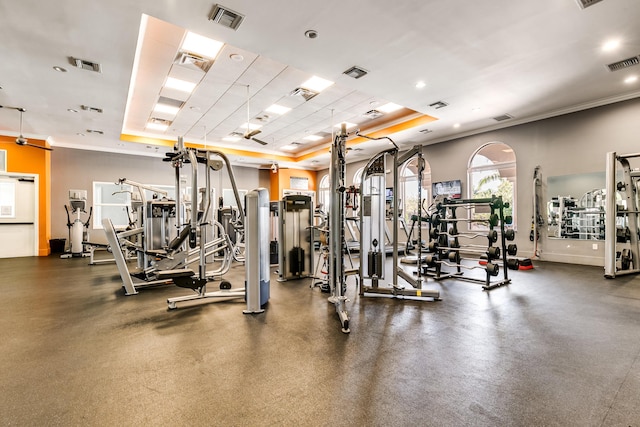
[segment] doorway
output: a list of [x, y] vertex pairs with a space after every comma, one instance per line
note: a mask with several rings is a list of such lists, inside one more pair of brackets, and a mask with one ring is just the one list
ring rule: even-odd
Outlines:
[[0, 241], [5, 243], [0, 246], [0, 258], [38, 256], [38, 175], [11, 173], [0, 173]]

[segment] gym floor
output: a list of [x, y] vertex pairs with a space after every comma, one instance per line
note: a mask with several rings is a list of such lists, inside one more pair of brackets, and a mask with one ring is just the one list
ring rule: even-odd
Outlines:
[[[278, 283], [272, 268], [271, 297], [264, 314], [242, 315], [245, 304], [238, 300], [167, 310], [166, 299], [192, 292], [172, 286], [141, 290], [137, 296], [125, 296], [114, 264], [89, 266], [86, 258], [64, 259], [54, 255], [47, 257], [0, 259], [1, 291], [5, 299], [0, 321], [2, 336], [0, 398], [0, 425], [171, 425], [244, 426], [262, 425], [333, 426], [640, 426], [640, 278], [633, 275], [604, 280], [602, 268], [538, 262], [532, 271], [509, 271], [512, 283], [485, 293], [479, 285], [455, 280], [429, 281], [426, 287], [441, 290], [442, 301], [430, 302], [358, 296], [354, 278], [349, 278], [348, 290], [351, 334], [342, 334], [334, 308], [319, 288], [310, 289], [310, 279]], [[237, 264], [227, 277], [235, 285], [242, 286], [244, 269]]]

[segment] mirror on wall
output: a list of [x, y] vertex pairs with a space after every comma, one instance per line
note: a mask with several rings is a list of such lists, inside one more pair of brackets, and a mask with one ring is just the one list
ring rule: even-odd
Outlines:
[[547, 205], [548, 237], [555, 238], [593, 240], [604, 240], [605, 192], [605, 172], [600, 172], [589, 173], [547, 177], [547, 195], [549, 199]]

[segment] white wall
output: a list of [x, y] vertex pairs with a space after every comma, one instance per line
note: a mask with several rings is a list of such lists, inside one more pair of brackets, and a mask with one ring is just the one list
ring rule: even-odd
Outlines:
[[[507, 144], [513, 148], [517, 159], [517, 236], [515, 242], [518, 246], [520, 256], [532, 256], [533, 243], [528, 240], [531, 226], [533, 189], [532, 182], [533, 172], [537, 164], [541, 166], [545, 191], [544, 200], [548, 198], [546, 194], [546, 178], [552, 176], [599, 172], [604, 172], [606, 152], [615, 151], [622, 154], [640, 152], [640, 97], [631, 100], [503, 129], [425, 146], [423, 152], [431, 167], [432, 182], [460, 179], [463, 183], [463, 193], [467, 192], [467, 168], [470, 157], [478, 148], [486, 143], [499, 141]], [[597, 251], [592, 248], [593, 241], [548, 239], [544, 233], [540, 239], [541, 259], [578, 264], [604, 265], [604, 242], [599, 240]], [[363, 162], [347, 166], [347, 184], [351, 183], [351, 178], [357, 167], [362, 166]], [[318, 181], [328, 172], [323, 171], [318, 174]]]

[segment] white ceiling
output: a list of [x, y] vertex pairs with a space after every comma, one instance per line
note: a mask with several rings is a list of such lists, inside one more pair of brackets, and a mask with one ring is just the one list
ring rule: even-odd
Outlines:
[[[231, 155], [233, 161], [258, 166], [275, 160], [282, 165], [314, 169], [327, 167], [331, 125], [344, 121], [358, 123], [362, 132], [389, 136], [402, 146], [431, 143], [640, 96], [640, 82], [624, 83], [625, 77], [640, 76], [640, 64], [612, 73], [605, 65], [640, 54], [640, 0], [603, 0], [583, 10], [576, 0], [515, 1], [511, 0], [407, 0], [402, 2], [325, 0], [321, 2], [226, 0], [220, 4], [246, 16], [239, 28], [235, 31], [208, 20], [214, 1], [137, 0], [83, 1], [0, 0], [0, 105], [25, 108], [23, 132], [29, 138], [48, 138], [53, 146], [160, 155], [167, 149], [157, 144], [169, 145], [180, 135], [193, 143], [206, 145], [244, 150]], [[159, 95], [175, 97], [162, 86], [167, 76], [178, 74], [201, 82], [165, 132], [155, 133], [144, 129]], [[206, 75], [178, 69], [173, 63], [186, 30], [226, 43]], [[249, 115], [253, 121], [275, 102], [296, 107], [284, 116], [270, 114], [257, 138], [268, 145], [244, 139], [230, 145], [221, 139], [247, 122], [247, 85], [250, 93]], [[308, 102], [287, 95], [313, 74], [336, 83]], [[362, 114], [389, 101], [407, 107], [400, 114], [371, 121]], [[18, 135], [19, 112], [5, 108], [0, 109], [0, 134]], [[385, 143], [362, 142], [350, 156], [353, 160], [369, 157]], [[101, 74], [72, 67], [70, 56], [101, 63]], [[354, 64], [370, 72], [357, 80], [342, 74]], [[317, 143], [305, 143], [304, 135], [321, 132], [329, 136]], [[618, 50], [602, 51], [602, 45], [613, 38], [621, 41]], [[292, 142], [304, 142], [295, 152], [280, 150]], [[140, 31], [142, 14], [150, 16], [144, 33]], [[303, 36], [311, 28], [320, 34], [314, 40]], [[492, 117], [509, 114], [514, 118], [500, 123]], [[439, 100], [450, 104], [438, 110], [430, 105]], [[82, 105], [103, 109], [102, 113], [81, 110]], [[232, 61], [231, 54], [242, 54], [243, 61]], [[67, 68], [66, 74], [53, 70], [54, 65]], [[420, 90], [414, 86], [419, 80], [427, 84]], [[140, 57], [136, 61], [140, 33]]]

